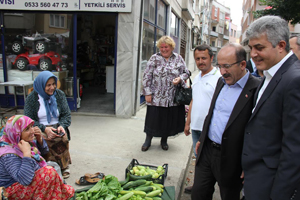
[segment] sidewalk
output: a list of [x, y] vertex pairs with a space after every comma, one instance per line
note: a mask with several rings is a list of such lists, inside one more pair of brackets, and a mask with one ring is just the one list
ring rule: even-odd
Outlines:
[[165, 186], [175, 186], [176, 196], [178, 198], [191, 151], [192, 141], [191, 137], [186, 137], [183, 133], [175, 138], [168, 140], [169, 150], [167, 151], [162, 150], [160, 144], [160, 139], [153, 138], [151, 147], [145, 152], [141, 152], [141, 147], [145, 139], [145, 133], [143, 132], [146, 110], [146, 106], [138, 111], [136, 116], [127, 119], [114, 117], [92, 116], [87, 116], [72, 114], [72, 123], [69, 129], [71, 133], [70, 151], [72, 162], [70, 166], [70, 177], [65, 181], [76, 189], [83, 187], [75, 185], [75, 181], [86, 173], [104, 172], [106, 175], [110, 174], [115, 176], [120, 180], [125, 180], [125, 169], [134, 157], [139, 163], [143, 164], [158, 165], [162, 165], [168, 162], [168, 171], [167, 178], [165, 182]]

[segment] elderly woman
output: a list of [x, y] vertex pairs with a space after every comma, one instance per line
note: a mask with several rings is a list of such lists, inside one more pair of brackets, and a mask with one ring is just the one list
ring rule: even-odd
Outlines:
[[5, 196], [9, 199], [70, 199], [74, 194], [74, 188], [70, 186], [63, 184], [63, 181], [53, 167], [48, 166], [41, 154], [44, 154], [48, 152], [48, 146], [41, 134], [41, 130], [37, 127], [33, 127], [34, 121], [28, 117], [23, 115], [16, 115], [10, 118], [9, 118], [4, 129], [4, 132], [0, 139], [0, 187], [5, 187]]
[[184, 131], [185, 121], [185, 109], [184, 105], [179, 105], [173, 102], [176, 86], [179, 84], [186, 88], [185, 81], [189, 76], [189, 72], [183, 59], [179, 54], [173, 52], [175, 45], [174, 40], [168, 36], [163, 36], [158, 40], [157, 45], [160, 51], [152, 56], [147, 63], [147, 66], [144, 72], [143, 79], [143, 87], [144, 85], [143, 94], [145, 95], [147, 106], [147, 111], [144, 129], [146, 135], [146, 139], [141, 149], [143, 151], [147, 151], [151, 145], [151, 141], [153, 137], [161, 137], [161, 146], [163, 150], [168, 150], [167, 140], [169, 136], [173, 136]]
[[71, 124], [71, 113], [64, 92], [56, 88], [57, 82], [57, 77], [52, 73], [48, 71], [42, 71], [35, 79], [33, 85], [34, 91], [29, 94], [26, 100], [24, 108], [24, 114], [34, 120], [34, 126], [38, 126], [42, 130], [44, 138], [45, 138], [49, 147], [49, 153], [44, 157], [48, 161], [52, 161], [57, 162], [62, 170], [63, 177], [68, 178], [70, 173], [68, 165], [71, 164], [71, 160], [69, 150], [69, 141], [67, 137], [66, 130]]

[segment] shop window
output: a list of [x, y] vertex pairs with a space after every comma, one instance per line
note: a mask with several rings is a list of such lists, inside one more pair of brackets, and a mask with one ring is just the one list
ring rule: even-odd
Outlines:
[[[72, 14], [62, 14], [32, 13], [4, 13], [4, 25], [5, 29], [4, 40], [6, 45], [5, 50], [7, 77], [8, 81], [20, 80], [34, 80], [37, 75], [42, 71], [46, 70], [51, 71], [57, 76], [61, 84], [59, 89], [65, 91], [64, 85], [65, 78], [70, 77], [69, 72], [72, 72], [72, 68], [73, 64], [72, 59], [72, 30], [65, 27], [67, 23], [72, 24]], [[3, 71], [0, 74], [0, 82], [3, 81]], [[23, 91], [18, 91], [17, 94], [23, 93]], [[9, 93], [12, 93], [12, 89], [9, 89]], [[0, 93], [4, 93], [1, 90]]]
[[151, 0], [149, 1], [150, 0], [145, 0], [144, 5], [144, 19], [145, 19], [151, 22], [151, 23], [155, 23], [155, 11], [156, 1]]
[[52, 14], [50, 14], [50, 27], [63, 28], [65, 28], [65, 17], [60, 15]]
[[158, 41], [162, 36], [166, 35], [166, 27], [167, 11], [167, 7], [165, 3], [161, 0], [145, 0], [144, 3], [144, 11], [143, 15], [144, 17], [143, 28], [142, 51], [142, 60], [140, 66], [140, 87], [141, 103], [143, 103], [144, 99], [142, 95], [143, 86], [142, 85], [142, 78], [144, 71], [145, 68], [150, 57], [155, 53], [159, 51], [159, 50], [156, 46], [156, 41]]
[[166, 12], [166, 8], [165, 4], [161, 1], [158, 1], [157, 14], [157, 21], [158, 26], [164, 29], [165, 27]]

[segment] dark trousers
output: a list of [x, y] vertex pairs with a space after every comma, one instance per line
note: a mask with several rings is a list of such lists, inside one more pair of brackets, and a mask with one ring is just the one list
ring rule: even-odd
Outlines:
[[[216, 182], [220, 183], [221, 173], [220, 174], [221, 160], [221, 152], [220, 148], [214, 147], [211, 145], [211, 141], [207, 138], [201, 153], [200, 159], [198, 163], [195, 167], [195, 172], [194, 183], [191, 196], [193, 200], [212, 200], [214, 191], [214, 187]], [[223, 200], [240, 200], [240, 193], [242, 185], [219, 185], [221, 198]]]

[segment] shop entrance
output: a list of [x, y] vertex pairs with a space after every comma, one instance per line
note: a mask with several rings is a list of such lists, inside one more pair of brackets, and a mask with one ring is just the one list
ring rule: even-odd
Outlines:
[[115, 40], [116, 14], [79, 14], [77, 17], [77, 76], [79, 79], [79, 93], [80, 95], [78, 107], [78, 112], [109, 114], [115, 114]]

